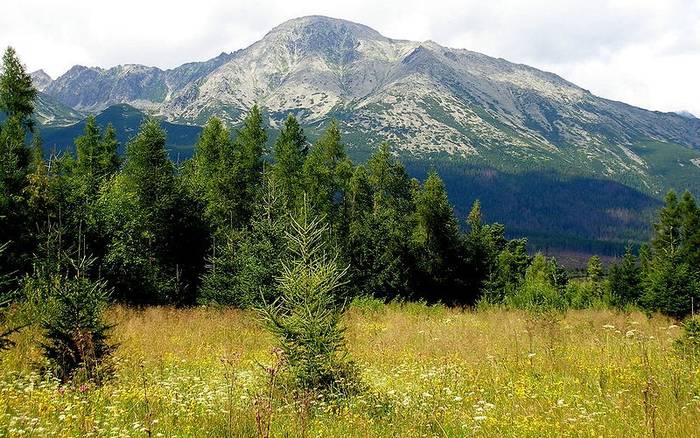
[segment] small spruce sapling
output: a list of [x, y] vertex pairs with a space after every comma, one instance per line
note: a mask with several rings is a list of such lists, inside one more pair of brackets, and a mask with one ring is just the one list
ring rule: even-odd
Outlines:
[[341, 322], [345, 304], [338, 299], [338, 291], [345, 283], [344, 278], [348, 269], [339, 267], [337, 252], [327, 248], [326, 237], [329, 228], [320, 218], [311, 218], [305, 201], [298, 218], [292, 218], [286, 236], [292, 260], [284, 262], [278, 280], [279, 297], [272, 303], [264, 305], [261, 311], [266, 326], [277, 338], [286, 363], [296, 386], [303, 391], [322, 391], [337, 394], [346, 394], [356, 391], [359, 387], [354, 364], [346, 359], [344, 332]]
[[100, 383], [110, 375], [111, 369], [109, 358], [117, 346], [109, 342], [110, 332], [113, 327], [104, 320], [109, 298], [109, 293], [105, 282], [100, 280], [94, 281], [87, 277], [86, 272], [93, 260], [88, 258], [83, 258], [73, 263], [70, 272], [57, 274], [41, 321], [41, 326], [44, 331], [44, 340], [41, 345], [43, 351], [57, 377], [63, 381], [78, 378]]

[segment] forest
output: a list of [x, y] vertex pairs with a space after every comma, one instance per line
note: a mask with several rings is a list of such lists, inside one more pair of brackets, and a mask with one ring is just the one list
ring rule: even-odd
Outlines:
[[[0, 109], [6, 116], [0, 127], [0, 279], [2, 310], [0, 347], [10, 349], [24, 331], [37, 334], [36, 343], [46, 361], [44, 368], [62, 383], [80, 378], [98, 384], [109, 374], [107, 360], [119, 347], [110, 339], [115, 328], [108, 315], [118, 309], [127, 312], [165, 307], [193, 311], [202, 306], [227, 312], [251, 308], [278, 343], [297, 386], [304, 389], [333, 388], [333, 393], [354, 394], [363, 392], [357, 368], [339, 354], [345, 344], [341, 320], [352, 302], [371, 306], [437, 306], [449, 312], [503, 308], [545, 314], [576, 309], [605, 309], [663, 315], [679, 321], [695, 312], [700, 296], [700, 210], [691, 194], [669, 192], [654, 221], [651, 240], [638, 248], [630, 245], [624, 256], [607, 267], [594, 255], [583, 273], [565, 269], [552, 257], [528, 253], [526, 238], [509, 239], [503, 224], [484, 222], [479, 201], [474, 202], [468, 215], [458, 218], [439, 174], [432, 170], [423, 181], [412, 179], [385, 143], [363, 163], [354, 163], [347, 157], [339, 124], [332, 120], [312, 145], [294, 115], [289, 115], [280, 129], [271, 131], [258, 106], [254, 106], [236, 130], [213, 117], [204, 127], [191, 158], [175, 164], [166, 151], [166, 134], [155, 117], [146, 120], [120, 156], [114, 129], [89, 118], [72, 151], [47, 156], [32, 116], [36, 91], [17, 54], [9, 47], [4, 55], [0, 85]], [[271, 426], [257, 420], [257, 435]], [[267, 151], [268, 132], [274, 132], [273, 147]]]

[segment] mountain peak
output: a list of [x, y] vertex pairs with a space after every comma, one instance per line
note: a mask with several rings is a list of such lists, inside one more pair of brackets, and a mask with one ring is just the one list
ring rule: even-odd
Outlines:
[[42, 68], [29, 74], [32, 78], [32, 82], [37, 90], [43, 91], [50, 85], [53, 80]]
[[310, 35], [314, 34], [331, 35], [343, 37], [352, 37], [356, 39], [367, 39], [371, 40], [378, 39], [387, 39], [377, 31], [365, 25], [346, 20], [319, 15], [311, 15], [288, 20], [273, 28], [265, 37], [281, 34], [287, 34], [291, 36], [297, 36], [301, 34]]

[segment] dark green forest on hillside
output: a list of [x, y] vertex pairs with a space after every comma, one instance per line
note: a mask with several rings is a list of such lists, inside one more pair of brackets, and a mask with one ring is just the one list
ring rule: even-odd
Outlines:
[[[651, 195], [613, 181], [576, 175], [570, 175], [551, 169], [522, 169], [517, 172], [494, 168], [482, 163], [472, 163], [446, 155], [433, 154], [420, 157], [398, 153], [393, 149], [398, 145], [389, 145], [393, 155], [402, 163], [410, 177], [425, 181], [430, 171], [436, 171], [444, 181], [448, 196], [458, 216], [466, 217], [474, 201], [478, 198], [484, 207], [484, 220], [505, 224], [508, 238], [528, 237], [528, 249], [532, 252], [541, 251], [554, 255], [572, 251], [584, 263], [561, 259], [566, 266], [585, 266], [585, 257], [596, 254], [612, 257], [621, 256], [630, 242], [636, 248], [651, 236], [649, 228], [654, 212], [663, 203]], [[140, 126], [147, 117], [144, 113], [126, 104], [110, 106], [95, 116], [97, 125], [103, 127], [112, 124], [120, 144], [119, 153], [123, 156], [127, 145], [138, 132]], [[161, 122], [161, 126], [166, 133], [167, 149], [171, 159], [177, 164], [192, 157], [202, 127], [166, 122]], [[74, 139], [81, 135], [88, 120], [84, 120], [73, 125], [60, 127], [40, 127], [46, 158], [66, 152], [75, 153]], [[356, 163], [366, 163], [377, 148], [372, 139], [350, 133], [343, 136], [347, 154]], [[265, 150], [265, 161], [271, 163], [274, 159], [271, 154], [277, 133], [271, 126], [265, 126], [268, 137]], [[312, 143], [323, 134], [324, 126], [303, 126], [308, 141]], [[263, 112], [263, 119], [268, 120], [272, 115]], [[337, 123], [343, 131], [342, 120]]]
[[[645, 210], [658, 206], [655, 201], [617, 184], [578, 179], [564, 180], [532, 173], [518, 178], [477, 169], [451, 170], [446, 162], [418, 170], [415, 163], [403, 164], [391, 152], [388, 144], [381, 145], [362, 165], [351, 162], [337, 122], [330, 122], [312, 144], [295, 117], [290, 114], [279, 131], [270, 128], [257, 105], [250, 110], [241, 127], [232, 132], [219, 120], [213, 117], [200, 132], [191, 158], [174, 160], [166, 148], [166, 133], [172, 126], [146, 117], [126, 145], [117, 138], [115, 127], [90, 116], [75, 134], [73, 149], [45, 155], [41, 130], [31, 121], [36, 90], [12, 48], [4, 54], [0, 90], [0, 109], [6, 116], [0, 128], [0, 273], [5, 279], [5, 300], [46, 299], [62, 291], [64, 282], [99, 283], [109, 299], [132, 304], [212, 304], [252, 307], [277, 300], [276, 282], [290, 251], [286, 243], [290, 228], [304, 215], [324, 224], [323, 240], [342, 266], [347, 266], [347, 282], [333, 291], [339, 302], [356, 296], [425, 301], [470, 306], [482, 303], [560, 308], [600, 305], [636, 306], [678, 317], [691, 313], [691, 301], [700, 297], [700, 210], [690, 192], [668, 194], [651, 230], [646, 230]], [[538, 237], [540, 249], [575, 228], [589, 251], [611, 253], [627, 245], [626, 255], [606, 273], [598, 257], [592, 257], [584, 274], [574, 279], [551, 257], [527, 252], [527, 239], [511, 237], [524, 229], [553, 229], [555, 234]], [[589, 232], [600, 236], [617, 235], [621, 226], [629, 233], [610, 247], [585, 239]], [[457, 211], [448, 197], [443, 173], [461, 197]], [[511, 230], [484, 218], [509, 217], [521, 227]], [[518, 201], [515, 210], [506, 196], [495, 202], [498, 188], [506, 186]], [[534, 220], [528, 209], [559, 218], [551, 223]], [[610, 212], [621, 198], [632, 212]], [[597, 210], [584, 217], [576, 212], [597, 202]], [[636, 236], [650, 234], [647, 244]]]

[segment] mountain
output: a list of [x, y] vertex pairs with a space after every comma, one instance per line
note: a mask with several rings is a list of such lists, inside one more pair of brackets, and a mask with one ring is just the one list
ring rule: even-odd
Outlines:
[[73, 124], [80, 121], [85, 117], [85, 113], [75, 110], [68, 106], [63, 104], [54, 98], [42, 92], [38, 92], [35, 102], [35, 108], [33, 116], [42, 126], [65, 126]]
[[[686, 169], [699, 169], [695, 160], [700, 159], [700, 121], [675, 114], [649, 111], [598, 97], [556, 75], [466, 50], [446, 48], [435, 43], [388, 39], [371, 28], [351, 22], [312, 15], [283, 23], [250, 47], [200, 63], [187, 64], [169, 71], [137, 65], [125, 65], [107, 69], [76, 66], [47, 86], [46, 93], [76, 110], [97, 111], [115, 103], [127, 103], [176, 122], [202, 124], [214, 114], [235, 125], [255, 101], [267, 109], [274, 124], [292, 111], [307, 125], [318, 125], [333, 117], [342, 121], [354, 146], [361, 147], [387, 139], [398, 153], [412, 156], [441, 155], [512, 171], [541, 168], [616, 180], [657, 196], [668, 187], [685, 181]], [[683, 169], [683, 178], [677, 178], [671, 169]]]
[[683, 110], [679, 111], [676, 111], [675, 113], [683, 117], [691, 119], [697, 119], [697, 117], [693, 114], [687, 111]]
[[113, 104], [126, 103], [138, 108], [152, 110], [158, 109], [175, 94], [185, 86], [205, 76], [230, 59], [234, 55], [223, 53], [217, 57], [204, 62], [196, 62], [185, 64], [174, 69], [166, 70], [134, 64], [122, 65], [108, 69], [81, 66], [77, 65], [48, 85], [45, 92], [63, 103], [77, 110], [95, 112], [100, 111]]
[[[659, 198], [670, 188], [689, 189], [700, 195], [700, 120], [673, 113], [650, 111], [599, 97], [557, 75], [467, 50], [448, 48], [431, 41], [421, 42], [391, 39], [366, 26], [329, 17], [311, 16], [291, 20], [279, 25], [250, 47], [203, 62], [187, 64], [168, 71], [134, 64], [105, 69], [76, 66], [46, 86], [46, 94], [78, 111], [97, 112], [123, 102], [174, 123], [200, 125], [214, 115], [236, 126], [253, 103], [260, 103], [273, 126], [278, 126], [288, 112], [297, 115], [312, 139], [331, 118], [339, 119], [352, 157], [365, 159], [378, 143], [386, 139], [416, 177], [434, 168], [440, 171], [461, 214], [475, 197], [481, 198], [485, 211], [500, 211], [490, 217], [539, 241], [542, 248], [550, 244], [547, 236], [557, 234], [558, 245], [594, 248], [614, 241], [618, 250], [625, 242], [642, 240], [648, 232], [648, 212], [657, 207]], [[553, 200], [582, 199], [575, 210]]]
[[50, 85], [53, 80], [47, 73], [40, 69], [31, 73], [30, 74], [34, 87], [39, 91], [43, 91]]

